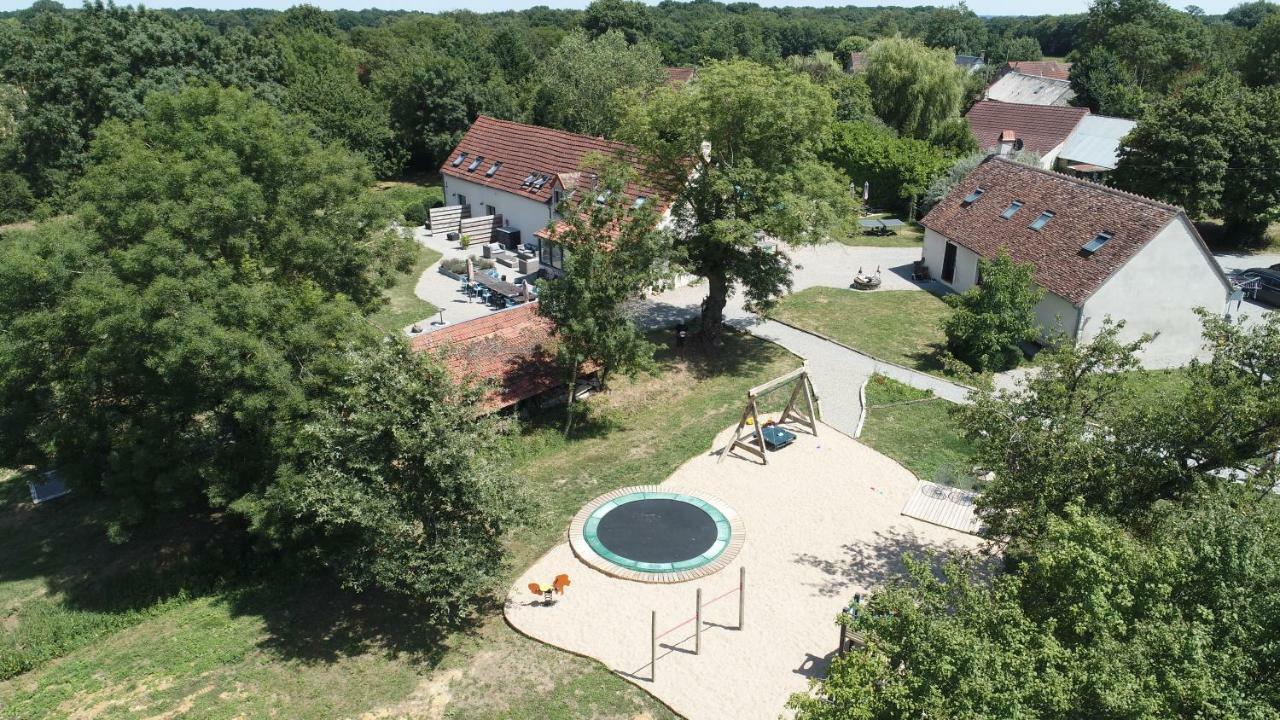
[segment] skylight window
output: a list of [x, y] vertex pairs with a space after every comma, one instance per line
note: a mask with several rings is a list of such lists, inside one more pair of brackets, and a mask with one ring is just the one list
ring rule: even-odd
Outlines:
[[531, 185], [538, 177], [537, 173], [530, 173], [522, 182], [521, 187], [527, 187]]
[[638, 209], [646, 203], [648, 199], [646, 196], [638, 196], [635, 200], [633, 204], [633, 209]]
[[453, 160], [451, 164], [453, 167], [457, 167], [462, 164], [466, 157], [468, 153], [462, 152]]
[[1046, 210], [1029, 225], [1030, 229], [1038, 231], [1045, 227], [1054, 216], [1054, 212]]
[[532, 190], [536, 192], [541, 189], [544, 184], [550, 179], [547, 175], [543, 174], [536, 179], [532, 185]]
[[468, 165], [467, 170], [469, 172], [476, 170], [484, 160], [484, 156], [478, 156]]
[[596, 204], [602, 205], [606, 203], [611, 196], [612, 192], [609, 190], [605, 190], [605, 191], [597, 195], [595, 199]]
[[977, 201], [983, 194], [985, 192], [983, 188], [977, 187], [963, 199], [963, 204], [968, 205]]
[[1112, 237], [1111, 232], [1100, 232], [1090, 241], [1081, 247], [1081, 253], [1087, 256], [1094, 254], [1104, 246]]
[[1016, 214], [1023, 204], [1021, 201], [1014, 200], [1001, 214], [1000, 218], [1007, 219], [1011, 219]]
[[502, 161], [495, 161], [490, 168], [486, 171], [485, 176], [488, 177], [493, 177], [502, 165]]

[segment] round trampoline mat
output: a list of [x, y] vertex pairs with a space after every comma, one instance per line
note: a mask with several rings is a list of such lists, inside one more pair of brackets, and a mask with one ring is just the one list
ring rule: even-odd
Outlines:
[[672, 563], [689, 560], [700, 556], [712, 547], [718, 539], [718, 529], [715, 521], [707, 511], [698, 505], [676, 499], [644, 498], [618, 505], [602, 516], [596, 528], [596, 538], [604, 548], [621, 557], [645, 563]]
[[722, 568], [737, 554], [745, 537], [745, 531], [735, 512], [718, 501], [698, 495], [644, 486], [613, 491], [589, 503], [578, 513], [570, 527], [570, 545], [580, 559], [595, 568], [613, 576], [648, 582], [676, 582], [706, 575]]

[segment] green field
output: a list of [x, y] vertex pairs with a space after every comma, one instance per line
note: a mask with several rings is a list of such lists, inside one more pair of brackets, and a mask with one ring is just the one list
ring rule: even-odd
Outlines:
[[964, 437], [951, 412], [955, 406], [948, 401], [931, 397], [931, 393], [915, 389], [880, 375], [873, 375], [867, 386], [867, 414], [860, 441], [896, 460], [920, 478], [964, 489], [972, 489], [978, 484], [972, 472], [973, 447]]
[[[660, 704], [598, 664], [531, 641], [510, 630], [493, 607], [470, 630], [436, 638], [416, 621], [413, 610], [378, 597], [347, 594], [321, 579], [280, 578], [216, 582], [190, 560], [220, 546], [215, 524], [176, 517], [160, 541], [107, 544], [93, 498], [74, 495], [38, 508], [28, 503], [23, 475], [0, 479], [0, 663], [11, 669], [0, 678], [0, 718], [263, 718], [391, 717], [605, 719], [673, 717]], [[716, 364], [663, 351], [659, 376], [616, 380], [614, 390], [586, 401], [590, 411], [570, 440], [561, 436], [559, 416], [528, 423], [504, 451], [511, 460], [510, 477], [527, 489], [533, 503], [532, 521], [510, 537], [511, 578], [560, 539], [568, 521], [585, 500], [619, 486], [660, 482], [692, 455], [708, 451], [714, 434], [738, 420], [746, 389], [798, 366], [799, 360], [776, 346], [748, 336], [731, 335]]]

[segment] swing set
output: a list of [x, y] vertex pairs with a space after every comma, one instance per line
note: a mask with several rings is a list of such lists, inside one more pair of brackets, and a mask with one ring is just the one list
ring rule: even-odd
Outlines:
[[[793, 435], [779, 427], [789, 422], [805, 427], [812, 435], [817, 436], [817, 422], [821, 419], [818, 413], [811, 379], [805, 365], [793, 371], [749, 390], [745, 409], [739, 424], [731, 436], [730, 442], [721, 453], [717, 463], [722, 462], [727, 455], [739, 448], [758, 457], [764, 464], [768, 464], [767, 450], [770, 446], [778, 449], [791, 441], [779, 442], [777, 437], [768, 438], [759, 418], [758, 401], [765, 396], [788, 385], [792, 388], [788, 402], [775, 424], [782, 435]], [[749, 426], [749, 430], [744, 433], [744, 428]]]

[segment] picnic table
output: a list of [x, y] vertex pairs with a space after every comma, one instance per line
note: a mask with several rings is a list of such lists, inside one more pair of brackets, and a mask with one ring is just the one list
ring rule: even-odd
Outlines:
[[859, 225], [871, 235], [891, 235], [895, 234], [895, 228], [905, 226], [904, 222], [895, 218], [868, 218], [859, 220]]

